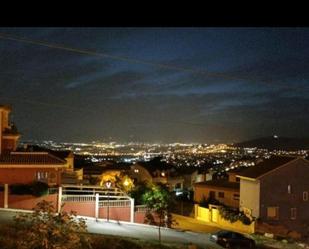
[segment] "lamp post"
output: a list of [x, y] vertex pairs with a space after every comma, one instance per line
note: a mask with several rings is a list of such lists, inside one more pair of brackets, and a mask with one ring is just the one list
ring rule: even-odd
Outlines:
[[107, 198], [108, 196], [107, 207], [107, 220], [109, 223], [109, 190], [111, 186], [111, 181], [107, 181], [106, 184], [106, 186], [108, 190], [108, 195]]

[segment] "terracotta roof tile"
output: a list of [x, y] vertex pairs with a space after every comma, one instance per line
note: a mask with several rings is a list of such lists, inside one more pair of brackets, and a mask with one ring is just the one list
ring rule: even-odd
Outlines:
[[66, 163], [67, 162], [49, 153], [45, 152], [12, 152], [9, 154], [4, 154], [0, 155], [0, 165], [5, 165], [10, 164], [14, 165], [19, 164], [31, 165], [33, 164], [42, 165], [46, 164], [47, 165], [51, 165], [55, 164], [57, 165]]

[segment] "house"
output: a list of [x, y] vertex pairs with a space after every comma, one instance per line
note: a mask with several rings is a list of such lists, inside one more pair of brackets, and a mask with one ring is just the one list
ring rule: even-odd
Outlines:
[[304, 232], [307, 228], [303, 227], [309, 224], [309, 161], [302, 158], [280, 156], [274, 156], [246, 170], [241, 172], [237, 175], [240, 179], [240, 209], [250, 215], [256, 218], [260, 221], [272, 225], [281, 225], [285, 227], [289, 230]]
[[72, 151], [66, 150], [53, 150], [42, 147], [36, 145], [32, 145], [24, 144], [23, 147], [17, 148], [18, 153], [19, 152], [47, 152], [65, 161], [67, 163], [66, 164], [62, 173], [61, 178], [61, 183], [64, 184], [81, 184], [83, 181], [83, 168], [77, 169], [75, 169], [74, 164], [74, 155]]
[[230, 171], [228, 179], [214, 179], [207, 181], [202, 182], [198, 182], [194, 184], [194, 202], [200, 202], [204, 199], [214, 199], [227, 206], [235, 208], [239, 208], [239, 194], [240, 184], [235, 175], [237, 173]]
[[11, 107], [4, 105], [0, 105], [0, 183], [3, 184], [28, 183], [34, 181], [40, 181], [45, 182], [50, 185], [59, 185], [61, 182], [61, 172], [67, 167], [67, 163], [64, 159], [59, 158], [52, 154], [47, 152], [16, 152], [18, 141], [20, 135], [14, 125], [10, 124], [9, 119], [9, 115], [11, 111]]
[[11, 153], [1, 154], [0, 157], [0, 183], [3, 184], [29, 183], [33, 181], [39, 181], [44, 182], [51, 186], [57, 185], [61, 185], [61, 174], [65, 167], [66, 161], [56, 157], [50, 153], [44, 152], [9, 152]]
[[9, 123], [9, 115], [11, 111], [11, 107], [6, 105], [0, 105], [0, 152], [1, 154], [16, 150], [17, 146], [17, 143], [20, 136], [15, 126], [15, 125]]

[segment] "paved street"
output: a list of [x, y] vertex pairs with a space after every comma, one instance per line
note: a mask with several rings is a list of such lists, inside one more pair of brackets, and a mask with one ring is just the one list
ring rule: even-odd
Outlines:
[[[158, 240], [158, 230], [156, 227], [141, 225], [136, 225], [125, 223], [108, 222], [100, 220], [97, 222], [93, 219], [87, 219], [88, 232], [92, 233], [103, 234], [136, 238], [147, 240]], [[204, 248], [221, 248], [209, 241], [209, 234], [205, 233], [191, 232], [187, 231], [187, 232], [178, 231], [173, 229], [168, 229], [162, 228], [161, 232], [162, 236], [162, 241], [172, 243], [193, 243], [200, 246]], [[15, 214], [14, 212], [11, 212], [0, 210], [0, 224], [10, 222]]]

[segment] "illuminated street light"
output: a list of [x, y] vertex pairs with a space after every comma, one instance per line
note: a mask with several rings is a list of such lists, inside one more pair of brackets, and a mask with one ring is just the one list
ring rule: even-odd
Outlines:
[[111, 181], [107, 181], [106, 184], [105, 184], [108, 190], [107, 194], [108, 192], [108, 196], [107, 209], [107, 220], [109, 223], [109, 190], [111, 187], [111, 183], [112, 185]]

